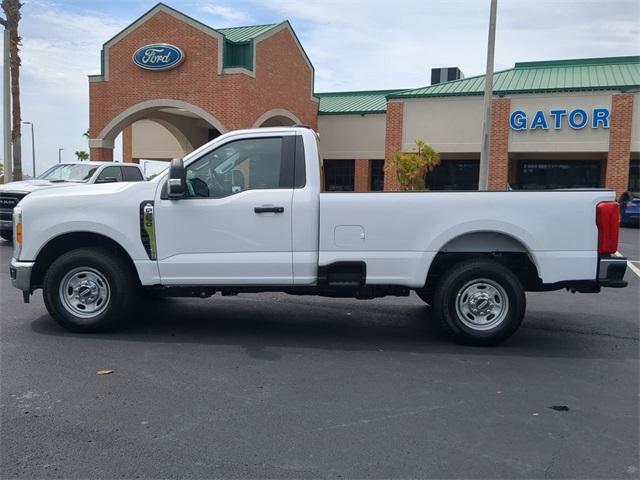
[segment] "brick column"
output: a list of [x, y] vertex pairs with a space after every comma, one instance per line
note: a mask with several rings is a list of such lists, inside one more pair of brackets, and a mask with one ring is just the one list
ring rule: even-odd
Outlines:
[[400, 185], [397, 179], [396, 170], [392, 162], [392, 155], [397, 152], [401, 151], [402, 145], [403, 122], [404, 106], [403, 102], [392, 101], [387, 103], [386, 122], [385, 151], [384, 186], [385, 191], [394, 191], [400, 190]]
[[370, 160], [360, 159], [355, 161], [355, 168], [354, 191], [357, 192], [366, 192], [370, 191], [370, 181], [371, 165]]
[[103, 148], [90, 148], [90, 160], [95, 161], [113, 161], [113, 148]]
[[628, 184], [633, 110], [634, 94], [630, 93], [612, 94], [612, 103], [610, 123], [609, 142], [609, 149], [607, 161], [605, 181], [605, 187], [610, 188], [615, 190], [618, 196], [628, 189]]
[[123, 145], [122, 150], [123, 162], [131, 163], [133, 161], [132, 154], [133, 147], [133, 143], [132, 124], [123, 129], [122, 133], [123, 137], [122, 144]]
[[506, 189], [509, 178], [509, 154], [508, 150], [509, 136], [510, 98], [497, 98], [492, 100], [491, 119], [491, 127], [490, 150], [488, 170], [488, 190], [501, 191]]

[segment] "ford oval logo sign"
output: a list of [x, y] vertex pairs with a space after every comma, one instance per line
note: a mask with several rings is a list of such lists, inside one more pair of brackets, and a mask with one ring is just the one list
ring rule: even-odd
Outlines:
[[133, 55], [133, 60], [135, 64], [144, 69], [151, 70], [166, 70], [177, 67], [184, 59], [184, 54], [181, 49], [173, 45], [167, 44], [159, 43], [144, 46], [138, 49]]

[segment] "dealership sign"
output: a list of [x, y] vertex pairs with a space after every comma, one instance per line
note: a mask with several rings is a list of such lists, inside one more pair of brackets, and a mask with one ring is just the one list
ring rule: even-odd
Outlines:
[[133, 62], [141, 68], [149, 70], [167, 70], [177, 67], [184, 59], [184, 54], [180, 48], [169, 44], [160, 43], [143, 46], [134, 52], [133, 56]]
[[523, 130], [547, 130], [550, 128], [558, 130], [564, 128], [568, 125], [571, 129], [582, 129], [588, 126], [593, 129], [602, 128], [606, 129], [609, 128], [609, 109], [605, 108], [594, 108], [588, 111], [580, 108], [570, 110], [564, 109], [554, 109], [547, 111], [539, 110], [530, 115], [523, 111], [519, 110], [513, 111], [510, 116], [510, 126], [512, 130], [520, 131]]

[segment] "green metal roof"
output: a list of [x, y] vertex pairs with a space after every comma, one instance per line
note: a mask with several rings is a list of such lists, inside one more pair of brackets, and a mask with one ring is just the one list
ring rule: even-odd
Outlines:
[[245, 26], [217, 29], [217, 31], [223, 34], [225, 38], [224, 44], [223, 63], [224, 68], [229, 68], [240, 67], [249, 70], [253, 70], [254, 48], [254, 44], [253, 40], [258, 36], [276, 26], [276, 23], [267, 25]]
[[[514, 68], [494, 73], [494, 94], [510, 94], [544, 92], [609, 90], [624, 90], [640, 88], [640, 56], [628, 56], [626, 57], [614, 57], [515, 63]], [[390, 94], [386, 98], [405, 98], [439, 96], [482, 95], [484, 91], [484, 75], [482, 75]]]
[[386, 96], [402, 90], [395, 90], [362, 91], [348, 92], [314, 93], [314, 95], [319, 98], [319, 115], [336, 114], [353, 114], [382, 113], [386, 113]]
[[276, 26], [276, 24], [270, 24], [266, 25], [245, 26], [215, 29], [223, 34], [227, 40], [235, 43], [242, 42], [247, 42], [252, 40], [256, 37]]

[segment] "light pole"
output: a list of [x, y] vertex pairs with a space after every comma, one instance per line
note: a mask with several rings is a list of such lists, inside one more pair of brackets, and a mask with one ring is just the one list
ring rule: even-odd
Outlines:
[[32, 145], [32, 161], [33, 173], [32, 171], [33, 178], [36, 178], [36, 166], [35, 145], [34, 130], [34, 126], [33, 122], [28, 121], [24, 121], [21, 123], [28, 125], [30, 125], [31, 129]]
[[65, 149], [63, 148], [58, 148], [58, 163], [61, 163], [61, 152]]
[[491, 115], [491, 107], [493, 92], [493, 80], [494, 58], [497, 0], [491, 0], [490, 9], [490, 19], [487, 56], [484, 98], [484, 114], [482, 143], [479, 172], [479, 190], [488, 190], [488, 170], [490, 157]]

